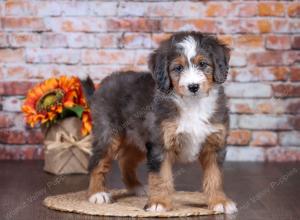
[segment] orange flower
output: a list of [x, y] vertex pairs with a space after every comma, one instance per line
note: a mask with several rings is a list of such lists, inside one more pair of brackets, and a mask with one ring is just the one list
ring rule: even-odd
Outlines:
[[83, 110], [81, 117], [82, 123], [82, 132], [84, 135], [88, 134], [91, 130], [91, 120], [90, 111], [84, 96], [80, 81], [77, 77], [70, 77], [62, 76], [58, 78], [51, 78], [37, 85], [28, 92], [26, 99], [22, 107], [22, 110], [25, 116], [25, 119], [28, 124], [33, 127], [36, 123], [51, 123], [63, 118], [63, 111], [77, 106], [80, 106]]

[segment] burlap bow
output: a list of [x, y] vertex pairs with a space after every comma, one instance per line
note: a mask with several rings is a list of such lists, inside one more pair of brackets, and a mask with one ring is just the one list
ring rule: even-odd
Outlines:
[[82, 137], [80, 130], [81, 126], [81, 121], [75, 117], [67, 118], [53, 125], [46, 131], [44, 143], [45, 145], [45, 163], [44, 170], [51, 173], [58, 174], [85, 173], [89, 173], [87, 169], [92, 146], [92, 134]]
[[[92, 144], [92, 138], [91, 134], [86, 136], [80, 140], [76, 140], [76, 138], [70, 134], [64, 131], [63, 127], [62, 129], [58, 131], [55, 135], [55, 140], [48, 140], [44, 141], [45, 146], [46, 144], [46, 148], [45, 150], [47, 151], [55, 149], [60, 149], [67, 150], [70, 148], [75, 148], [75, 147], [90, 155], [92, 154], [91, 150]], [[59, 153], [63, 153], [63, 150], [62, 152]]]

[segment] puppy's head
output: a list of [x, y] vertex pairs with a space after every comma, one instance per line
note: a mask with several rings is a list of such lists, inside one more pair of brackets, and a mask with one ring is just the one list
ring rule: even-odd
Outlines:
[[224, 83], [227, 77], [229, 66], [229, 49], [215, 38], [211, 36], [204, 35], [198, 32], [175, 33], [171, 38], [161, 43], [158, 49], [153, 52], [150, 56], [149, 63], [150, 72], [151, 71], [159, 89], [166, 93], [173, 90], [180, 96], [206, 96], [214, 85]]

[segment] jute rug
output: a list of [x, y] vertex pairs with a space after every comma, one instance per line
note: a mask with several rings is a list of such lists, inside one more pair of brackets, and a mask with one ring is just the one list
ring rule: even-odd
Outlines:
[[198, 192], [185, 192], [181, 191], [174, 193], [173, 198], [174, 203], [173, 204], [174, 207], [172, 211], [158, 213], [156, 212], [147, 212], [142, 209], [146, 203], [147, 197], [138, 197], [130, 195], [124, 190], [112, 190], [112, 196], [114, 202], [110, 204], [92, 204], [87, 201], [86, 191], [83, 191], [47, 197], [43, 202], [48, 208], [61, 211], [92, 215], [103, 216], [133, 217], [178, 217], [191, 216], [208, 215], [219, 214], [215, 212], [207, 209], [205, 205], [205, 199], [202, 193]]

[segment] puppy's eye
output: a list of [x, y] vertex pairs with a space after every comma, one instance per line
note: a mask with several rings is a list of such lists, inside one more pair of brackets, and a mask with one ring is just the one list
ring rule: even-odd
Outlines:
[[173, 70], [177, 72], [178, 73], [182, 72], [183, 70], [183, 66], [182, 65], [178, 65], [176, 66], [175, 66]]
[[207, 67], [208, 65], [206, 62], [202, 61], [199, 63], [199, 65], [202, 69], [203, 68]]

